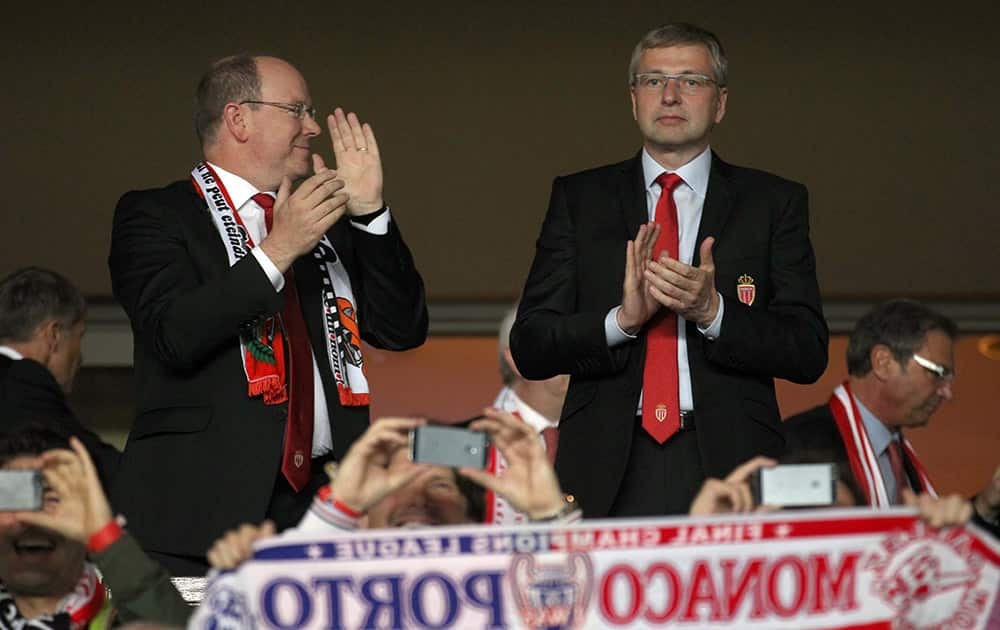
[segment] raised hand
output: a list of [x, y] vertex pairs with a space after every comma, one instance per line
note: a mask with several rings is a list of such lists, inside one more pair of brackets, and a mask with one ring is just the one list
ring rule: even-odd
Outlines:
[[935, 528], [939, 528], [965, 524], [972, 516], [973, 508], [970, 501], [957, 494], [936, 498], [924, 493], [918, 495], [908, 488], [902, 488], [903, 505], [918, 508], [921, 517], [926, 523]]
[[220, 569], [234, 569], [252, 556], [254, 542], [275, 535], [275, 525], [271, 520], [266, 520], [259, 525], [243, 524], [238, 529], [231, 530], [215, 541], [207, 554], [207, 559], [212, 567]]
[[[689, 515], [704, 515], [730, 513], [742, 513], [755, 511], [755, 505], [749, 485], [750, 476], [760, 468], [774, 466], [776, 461], [766, 457], [758, 456], [742, 464], [735, 469], [723, 480], [710, 478], [705, 481], [689, 508]], [[757, 511], [765, 511], [773, 508], [767, 506], [756, 508]]]
[[487, 408], [484, 412], [484, 417], [469, 424], [470, 430], [486, 432], [508, 464], [501, 478], [487, 471], [464, 467], [459, 469], [460, 474], [504, 497], [517, 510], [526, 514], [532, 519], [544, 518], [558, 512], [564, 504], [564, 498], [553, 468], [549, 462], [538, 434], [529, 424], [499, 409]]
[[314, 167], [317, 173], [303, 181], [295, 191], [291, 192], [291, 180], [287, 177], [283, 178], [275, 201], [273, 225], [268, 235], [259, 245], [279, 270], [284, 273], [297, 258], [311, 251], [330, 227], [344, 215], [348, 198], [343, 181], [337, 180], [338, 172], [325, 168], [319, 156], [314, 156]]
[[407, 418], [382, 418], [371, 424], [368, 430], [354, 442], [339, 465], [337, 474], [331, 483], [331, 495], [351, 509], [365, 514], [371, 507], [415, 478], [426, 466], [408, 462], [400, 466], [389, 466], [392, 456], [399, 450], [408, 447], [408, 431], [427, 422], [423, 419]]
[[715, 267], [711, 249], [715, 241], [713, 237], [708, 237], [702, 243], [700, 249], [700, 265], [696, 267], [684, 264], [664, 251], [657, 260], [648, 263], [645, 274], [652, 297], [660, 304], [688, 320], [692, 321], [705, 328], [711, 324], [718, 312], [720, 299], [714, 283]]
[[622, 294], [622, 303], [617, 315], [617, 322], [620, 328], [630, 334], [635, 334], [653, 315], [661, 307], [648, 289], [648, 282], [644, 272], [652, 255], [653, 249], [661, 230], [660, 226], [653, 222], [640, 226], [635, 239], [627, 242], [625, 271]]
[[51, 492], [59, 500], [46, 503], [45, 510], [34, 512], [18, 512], [14, 516], [19, 522], [46, 528], [59, 533], [69, 539], [86, 544], [92, 535], [109, 523], [112, 518], [111, 508], [102, 487], [95, 467], [84, 445], [76, 437], [70, 437], [71, 451], [63, 449], [48, 451], [40, 455], [41, 469]]
[[380, 209], [383, 205], [383, 174], [378, 146], [373, 130], [368, 123], [362, 124], [353, 112], [345, 114], [344, 109], [337, 107], [327, 120], [336, 161], [338, 175], [346, 184], [345, 190], [348, 194], [347, 212], [353, 216], [368, 214]]

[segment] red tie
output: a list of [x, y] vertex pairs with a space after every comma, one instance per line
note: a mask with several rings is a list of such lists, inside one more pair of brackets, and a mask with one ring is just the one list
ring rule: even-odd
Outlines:
[[[648, 327], [643, 383], [642, 427], [661, 445], [678, 430], [680, 425], [679, 390], [677, 355], [677, 314], [662, 308]], [[665, 249], [673, 259], [679, 257], [679, 236], [676, 204], [672, 192], [683, 180], [677, 174], [664, 172], [655, 180], [663, 187], [655, 209], [655, 222], [662, 228], [653, 252], [654, 261]]]
[[546, 453], [549, 463], [554, 465], [558, 443], [558, 428], [554, 427], [546, 427], [541, 433], [546, 449]]
[[[288, 415], [281, 469], [290, 485], [298, 492], [305, 487], [311, 476], [311, 457], [314, 419], [313, 362], [308, 330], [302, 315], [293, 274], [291, 268], [285, 273], [284, 304], [281, 314], [290, 363]], [[274, 200], [273, 196], [263, 193], [253, 195], [253, 200], [264, 209], [267, 232], [272, 230]]]
[[893, 499], [892, 504], [903, 504], [902, 492], [904, 488], [910, 488], [910, 486], [903, 462], [903, 458], [899, 441], [892, 439], [889, 443], [887, 449], [891, 467], [896, 483], [896, 495]]

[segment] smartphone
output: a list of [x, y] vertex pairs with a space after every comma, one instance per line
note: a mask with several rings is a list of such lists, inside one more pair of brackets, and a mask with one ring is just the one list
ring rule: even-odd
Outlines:
[[454, 467], [468, 467], [482, 469], [486, 467], [488, 452], [488, 436], [484, 433], [461, 428], [436, 425], [421, 425], [409, 431], [409, 459], [414, 462]]
[[828, 506], [835, 503], [836, 495], [837, 469], [833, 463], [816, 463], [812, 464], [790, 464], [758, 469], [750, 479], [750, 483], [756, 505], [769, 505], [785, 507], [805, 507]]
[[0, 511], [36, 511], [42, 509], [44, 488], [44, 479], [40, 470], [0, 470]]

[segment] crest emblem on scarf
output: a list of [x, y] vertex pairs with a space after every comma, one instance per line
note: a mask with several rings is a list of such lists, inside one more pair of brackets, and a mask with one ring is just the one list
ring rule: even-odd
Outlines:
[[737, 281], [737, 292], [739, 301], [751, 307], [756, 297], [756, 288], [754, 279], [750, 276], [746, 274], [742, 274]]
[[525, 626], [533, 630], [572, 630], [580, 627], [584, 621], [593, 588], [594, 572], [590, 558], [584, 553], [577, 552], [568, 555], [562, 562], [538, 563], [532, 554], [520, 554], [515, 556], [508, 573], [518, 612]]

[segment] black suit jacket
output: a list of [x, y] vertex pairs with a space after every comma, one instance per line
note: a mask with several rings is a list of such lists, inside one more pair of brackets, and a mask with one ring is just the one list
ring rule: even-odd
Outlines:
[[[807, 190], [801, 185], [764, 172], [729, 165], [713, 155], [709, 183], [696, 243], [714, 235], [715, 284], [726, 305], [720, 337], [708, 342], [690, 321], [686, 330], [700, 456], [706, 474], [721, 477], [740, 463], [758, 454], [778, 455], [785, 445], [773, 385], [775, 376], [801, 383], [816, 381], [827, 365], [828, 331], [821, 310], [813, 252], [808, 235]], [[635, 412], [642, 384], [646, 337], [609, 349], [603, 325], [609, 309], [621, 303], [626, 243], [648, 219], [640, 155], [626, 161], [556, 179], [511, 338], [510, 350], [523, 376], [538, 379], [568, 372], [572, 377], [562, 414], [556, 467], [565, 490], [577, 495], [588, 518], [608, 515], [629, 458]], [[738, 278], [745, 273], [754, 279], [757, 294], [752, 306], [745, 306], [737, 297]], [[700, 264], [696, 245], [694, 265]]]
[[[232, 267], [206, 207], [189, 180], [158, 189], [126, 193], [116, 207], [109, 263], [114, 293], [129, 316], [133, 330], [137, 414], [124, 454], [114, 497], [127, 516], [132, 530], [147, 549], [166, 553], [201, 556], [222, 532], [242, 522], [258, 522], [264, 517], [279, 469], [287, 412], [286, 405], [265, 406], [260, 397], [249, 398], [237, 339], [242, 322], [279, 312], [283, 301], [255, 259], [248, 255]], [[350, 275], [362, 339], [376, 347], [397, 350], [419, 346], [426, 339], [427, 315], [423, 284], [394, 220], [387, 235], [375, 236], [349, 226], [346, 219], [337, 223], [327, 234]], [[323, 382], [332, 425], [333, 455], [339, 459], [369, 424], [368, 407], [340, 407], [336, 386], [326, 356], [320, 314], [320, 274], [311, 256], [304, 256], [293, 267], [300, 301]]]
[[15, 360], [0, 354], [0, 432], [13, 433], [33, 425], [44, 426], [65, 437], [75, 436], [83, 442], [94, 461], [105, 490], [109, 489], [118, 469], [120, 453], [116, 448], [106, 443], [96, 434], [80, 422], [68, 406], [64, 393], [52, 374], [45, 366], [31, 359]]

